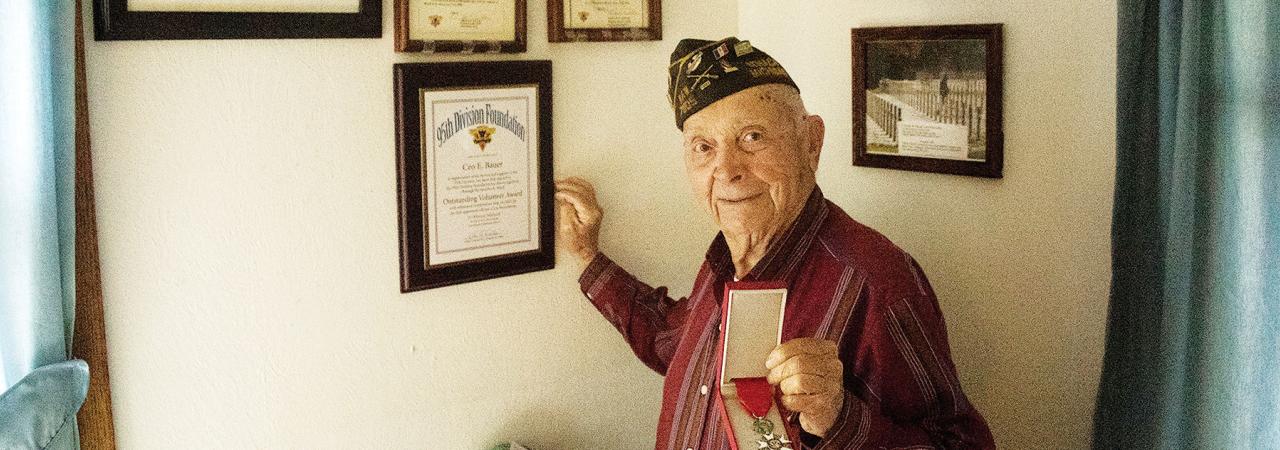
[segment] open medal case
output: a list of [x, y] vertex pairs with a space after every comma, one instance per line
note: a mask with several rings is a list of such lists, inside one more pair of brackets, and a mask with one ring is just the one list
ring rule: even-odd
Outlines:
[[768, 377], [765, 362], [769, 354], [780, 342], [787, 297], [786, 284], [774, 282], [726, 282], [722, 322], [720, 357], [720, 376], [716, 399], [723, 423], [733, 437], [729, 445], [735, 450], [799, 448], [798, 431], [790, 428], [783, 419], [784, 415], [776, 391], [771, 397], [768, 412], [764, 417], [766, 424], [747, 411], [740, 398], [735, 380]]

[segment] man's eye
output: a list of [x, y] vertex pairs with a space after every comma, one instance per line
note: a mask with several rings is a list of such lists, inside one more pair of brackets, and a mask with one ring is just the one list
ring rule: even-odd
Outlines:
[[711, 150], [711, 146], [705, 143], [696, 143], [693, 148], [694, 152], [699, 153], [705, 153]]
[[743, 140], [747, 142], [755, 142], [761, 140], [763, 136], [760, 132], [754, 131], [746, 133], [743, 137]]

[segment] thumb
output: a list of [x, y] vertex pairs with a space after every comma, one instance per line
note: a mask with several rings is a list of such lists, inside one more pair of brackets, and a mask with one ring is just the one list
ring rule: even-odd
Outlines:
[[559, 228], [565, 231], [570, 231], [574, 229], [577, 221], [577, 217], [572, 205], [565, 201], [557, 199], [556, 203], [556, 207], [558, 227]]

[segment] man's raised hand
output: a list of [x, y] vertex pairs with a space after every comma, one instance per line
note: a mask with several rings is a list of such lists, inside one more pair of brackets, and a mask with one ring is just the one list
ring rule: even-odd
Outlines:
[[598, 242], [602, 211], [597, 202], [594, 188], [589, 182], [577, 177], [569, 177], [556, 181], [556, 198], [558, 246], [564, 251], [575, 257], [583, 269], [593, 259], [598, 251]]

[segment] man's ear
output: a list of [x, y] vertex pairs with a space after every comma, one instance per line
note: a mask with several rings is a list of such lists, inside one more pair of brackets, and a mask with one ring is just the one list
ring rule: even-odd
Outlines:
[[809, 165], [810, 169], [816, 173], [820, 156], [823, 146], [825, 134], [825, 125], [823, 119], [818, 115], [808, 115], [803, 118], [808, 134], [808, 140], [809, 148], [806, 149], [806, 161]]

